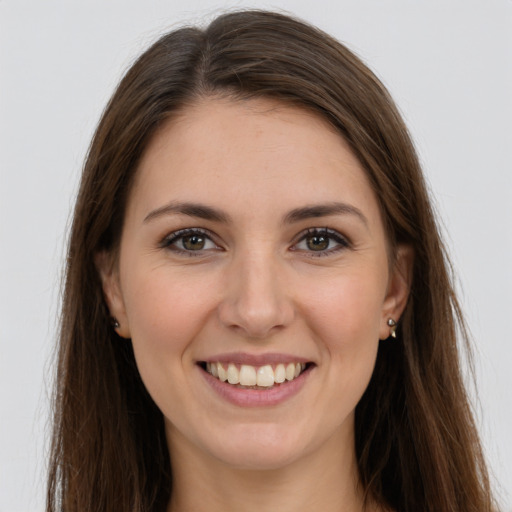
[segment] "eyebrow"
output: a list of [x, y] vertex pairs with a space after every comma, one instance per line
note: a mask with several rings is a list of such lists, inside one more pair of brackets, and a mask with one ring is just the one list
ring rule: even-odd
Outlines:
[[177, 214], [209, 220], [222, 223], [230, 223], [231, 219], [228, 214], [218, 209], [202, 204], [190, 202], [171, 202], [150, 212], [144, 219], [143, 224], [157, 218], [168, 215]]
[[[231, 217], [226, 213], [216, 208], [202, 204], [190, 202], [175, 202], [173, 201], [152, 211], [144, 218], [143, 223], [147, 223], [153, 220], [164, 216], [176, 214], [189, 216], [226, 224], [231, 223]], [[368, 220], [359, 209], [351, 205], [340, 202], [333, 202], [328, 204], [316, 205], [312, 205], [296, 208], [287, 213], [283, 218], [283, 224], [291, 224], [313, 218], [325, 217], [333, 215], [351, 215], [355, 216], [361, 220], [365, 226], [368, 226]]]
[[312, 218], [324, 217], [334, 215], [346, 215], [346, 214], [355, 216], [360, 219], [367, 228], [368, 226], [368, 221], [364, 214], [357, 208], [348, 204], [339, 202], [326, 203], [328, 204], [306, 206], [294, 209], [284, 216], [283, 222], [286, 224], [294, 223]]

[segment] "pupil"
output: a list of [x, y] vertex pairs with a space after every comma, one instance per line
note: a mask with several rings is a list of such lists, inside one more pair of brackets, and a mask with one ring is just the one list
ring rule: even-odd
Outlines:
[[203, 249], [203, 248], [205, 244], [204, 238], [201, 236], [195, 235], [191, 235], [184, 238], [183, 243], [184, 247], [189, 250], [198, 250]]
[[307, 244], [309, 248], [315, 251], [323, 250], [327, 249], [327, 248], [329, 244], [329, 238], [325, 236], [312, 236], [307, 239]]

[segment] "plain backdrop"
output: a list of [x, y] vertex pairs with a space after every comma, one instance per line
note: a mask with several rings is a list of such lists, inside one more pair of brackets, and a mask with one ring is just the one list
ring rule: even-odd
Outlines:
[[458, 286], [475, 342], [478, 401], [474, 403], [487, 454], [495, 477], [495, 484], [506, 510], [512, 510], [512, 306], [512, 0], [285, 0], [270, 2], [107, 0], [0, 0], [0, 461], [0, 512], [43, 511], [44, 503], [50, 388], [66, 231], [83, 159], [97, 120], [123, 71], [144, 48], [163, 32], [185, 23], [203, 23], [230, 7], [258, 7], [290, 11], [336, 36], [364, 59], [390, 89], [412, 132], [439, 212], [459, 280]]

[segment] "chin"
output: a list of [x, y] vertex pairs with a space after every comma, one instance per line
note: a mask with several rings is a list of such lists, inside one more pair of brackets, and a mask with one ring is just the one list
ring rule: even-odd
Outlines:
[[[284, 432], [280, 429], [270, 427], [250, 426], [244, 425], [237, 428], [238, 432], [231, 432], [229, 436], [224, 437], [217, 446], [211, 448], [214, 456], [226, 464], [237, 469], [248, 470], [274, 470], [282, 468], [294, 462], [308, 451], [304, 443], [304, 438], [290, 432], [288, 430]], [[303, 442], [298, 442], [299, 438]]]

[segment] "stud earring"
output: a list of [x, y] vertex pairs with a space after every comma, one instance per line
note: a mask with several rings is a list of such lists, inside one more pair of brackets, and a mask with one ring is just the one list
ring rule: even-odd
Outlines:
[[111, 324], [114, 329], [116, 329], [120, 327], [120, 324], [118, 320], [114, 317], [112, 317], [111, 320]]
[[397, 325], [395, 320], [391, 318], [389, 318], [387, 322], [387, 324], [390, 328], [390, 333], [391, 337], [396, 338], [396, 331]]

